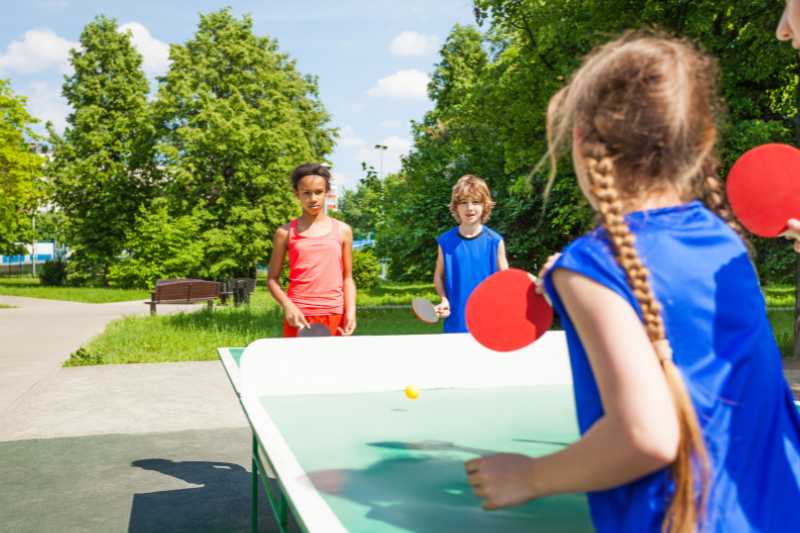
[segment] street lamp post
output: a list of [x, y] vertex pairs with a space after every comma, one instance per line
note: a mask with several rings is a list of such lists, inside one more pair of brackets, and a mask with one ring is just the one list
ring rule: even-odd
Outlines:
[[386, 150], [388, 150], [388, 146], [383, 144], [375, 144], [374, 148], [379, 151], [380, 160], [379, 167], [379, 178], [383, 179], [383, 155]]
[[32, 260], [32, 273], [33, 277], [36, 277], [36, 222], [35, 209], [32, 215], [32, 229], [33, 233], [32, 246], [32, 252], [31, 256]]

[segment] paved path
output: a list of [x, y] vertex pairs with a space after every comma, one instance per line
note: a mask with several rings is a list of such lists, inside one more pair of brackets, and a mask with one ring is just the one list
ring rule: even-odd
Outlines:
[[[250, 498], [250, 430], [221, 366], [218, 361], [154, 364], [112, 365], [65, 368], [61, 366], [71, 353], [103, 330], [108, 322], [127, 315], [147, 314], [150, 310], [139, 301], [107, 304], [86, 304], [49, 300], [0, 296], [0, 302], [17, 308], [0, 310], [0, 479], [0, 523], [18, 533], [49, 531], [92, 532], [120, 531], [137, 532], [161, 531], [192, 532], [201, 530], [248, 531]], [[261, 531], [276, 531], [266, 509], [262, 509]], [[166, 306], [158, 313], [197, 310], [203, 306]]]
[[[61, 366], [71, 353], [94, 336], [102, 332], [108, 322], [126, 315], [147, 314], [149, 309], [139, 301], [104, 304], [88, 304], [38, 299], [0, 296], [0, 303], [14, 305], [18, 308], [0, 310], [0, 404], [0, 441], [24, 439], [120, 433], [140, 433], [244, 426], [246, 422], [230, 389], [220, 364], [215, 361], [190, 363], [115, 365], [65, 368]], [[200, 309], [199, 305], [164, 307], [166, 313]]]

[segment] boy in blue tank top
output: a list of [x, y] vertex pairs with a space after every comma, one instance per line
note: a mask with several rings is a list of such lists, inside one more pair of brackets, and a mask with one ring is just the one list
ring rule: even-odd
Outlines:
[[781, 356], [771, 329], [758, 279], [742, 234], [725, 201], [716, 168], [717, 125], [715, 111], [719, 109], [714, 61], [688, 42], [650, 33], [632, 33], [595, 50], [550, 103], [547, 119], [552, 183], [557, 155], [571, 149], [577, 183], [601, 220], [600, 227], [568, 244], [544, 276], [544, 286], [560, 318], [567, 338], [580, 440], [554, 453], [538, 457], [502, 453], [471, 460], [465, 466], [469, 482], [488, 510], [565, 492], [587, 492], [594, 528], [600, 533], [743, 533], [797, 531], [800, 527], [800, 418], [782, 372]]
[[434, 277], [434, 284], [442, 301], [435, 307], [438, 317], [445, 317], [443, 329], [445, 333], [467, 332], [465, 317], [466, 304], [470, 294], [479, 283], [495, 272], [508, 268], [503, 239], [498, 233], [483, 224], [488, 220], [494, 205], [488, 187], [484, 180], [472, 175], [465, 175], [459, 179], [452, 189], [450, 208], [451, 213], [459, 225], [437, 237], [438, 251]]

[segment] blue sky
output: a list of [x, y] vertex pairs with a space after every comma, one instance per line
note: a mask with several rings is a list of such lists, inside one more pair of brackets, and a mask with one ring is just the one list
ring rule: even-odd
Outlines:
[[197, 27], [198, 15], [229, 6], [237, 16], [247, 13], [253, 16], [255, 33], [277, 39], [281, 50], [295, 59], [301, 72], [318, 76], [321, 99], [332, 116], [332, 125], [341, 129], [341, 137], [331, 159], [339, 187], [352, 188], [361, 176], [361, 160], [380, 168], [380, 158], [374, 144], [388, 145], [383, 157], [383, 173], [398, 170], [401, 156], [410, 148], [410, 120], [419, 119], [431, 106], [424, 89], [438, 54], [438, 49], [455, 23], [474, 24], [471, 0], [270, 1], [140, 0], [133, 2], [89, 0], [31, 0], [15, 4], [13, 15], [0, 18], [0, 77], [10, 79], [15, 92], [29, 97], [29, 110], [39, 119], [52, 121], [60, 131], [69, 108], [60, 93], [64, 74], [69, 72], [66, 51], [77, 43], [82, 27], [99, 13], [114, 17], [122, 27], [132, 31], [135, 45], [144, 56], [144, 68], [151, 80], [168, 69], [168, 43], [182, 43], [191, 38]]

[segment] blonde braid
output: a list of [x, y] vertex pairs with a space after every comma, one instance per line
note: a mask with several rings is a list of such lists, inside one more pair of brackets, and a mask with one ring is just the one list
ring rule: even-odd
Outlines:
[[[662, 523], [662, 531], [673, 533], [694, 533], [701, 519], [705, 508], [710, 467], [704, 441], [696, 413], [680, 373], [673, 361], [671, 348], [667, 339], [660, 306], [649, 283], [649, 272], [642, 262], [635, 248], [635, 238], [623, 216], [623, 206], [615, 184], [614, 164], [604, 148], [596, 146], [586, 148], [583, 153], [599, 153], [599, 157], [587, 157], [591, 190], [598, 202], [598, 210], [616, 254], [617, 259], [626, 273], [627, 279], [642, 310], [645, 328], [654, 348], [676, 406], [680, 431], [680, 441], [676, 459], [671, 468], [675, 488], [673, 496]], [[699, 506], [695, 492], [693, 465], [697, 467], [700, 484]]]
[[713, 211], [730, 227], [736, 232], [746, 246], [751, 257], [755, 254], [751, 243], [744, 229], [735, 218], [731, 211], [726, 198], [721, 180], [714, 174], [710, 173], [704, 178], [701, 189], [706, 205]]

